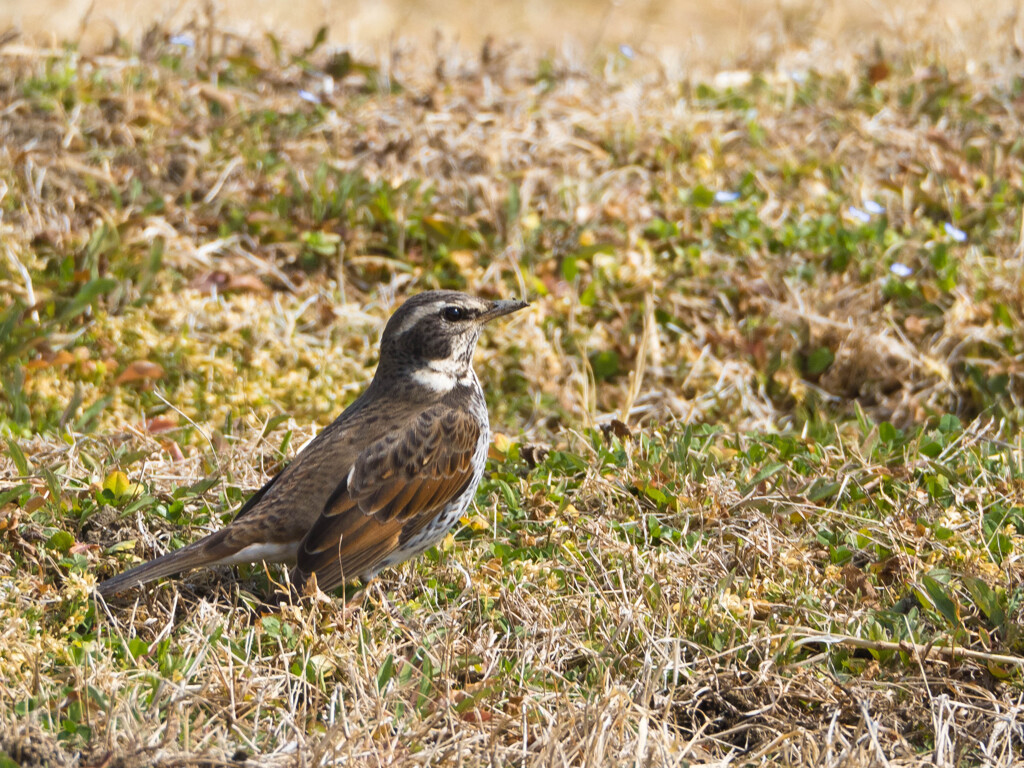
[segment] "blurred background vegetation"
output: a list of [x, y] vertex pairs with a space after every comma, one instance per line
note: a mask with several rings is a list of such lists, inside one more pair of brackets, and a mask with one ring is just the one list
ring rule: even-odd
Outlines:
[[910, 0], [898, 3], [869, 0], [722, 0], [718, 2], [638, 0], [574, 0], [560, 3], [508, 0], [241, 0], [167, 2], [163, 0], [6, 0], [0, 4], [0, 29], [15, 26], [31, 41], [43, 43], [75, 38], [86, 52], [109, 47], [117, 39], [137, 41], [155, 25], [170, 28], [182, 27], [198, 15], [214, 15], [219, 28], [249, 38], [268, 32], [293, 43], [306, 43], [321, 26], [329, 27], [329, 43], [350, 46], [358, 56], [405, 39], [429, 43], [439, 35], [473, 49], [492, 36], [504, 42], [516, 40], [529, 47], [570, 47], [585, 54], [624, 44], [654, 55], [685, 72], [704, 75], [732, 67], [762, 68], [802, 57], [812, 56], [816, 67], [835, 66], [871, 45], [928, 47], [951, 63], [981, 56], [1010, 42], [1018, 45], [1022, 33], [1019, 4], [1013, 0], [987, 0], [982, 8], [961, 0]]

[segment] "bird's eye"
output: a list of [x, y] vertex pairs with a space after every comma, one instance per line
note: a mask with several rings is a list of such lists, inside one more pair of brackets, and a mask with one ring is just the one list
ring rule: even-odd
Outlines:
[[465, 319], [466, 315], [465, 311], [461, 307], [450, 305], [443, 308], [441, 315], [446, 321], [455, 322]]

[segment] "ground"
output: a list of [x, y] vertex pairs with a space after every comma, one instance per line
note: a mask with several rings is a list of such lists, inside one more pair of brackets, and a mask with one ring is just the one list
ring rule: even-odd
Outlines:
[[[1024, 750], [1024, 512], [1022, 246], [1024, 80], [1013, 33], [975, 59], [911, 40], [778, 68], [763, 60], [705, 77], [678, 76], [641, 51], [618, 47], [573, 59], [493, 39], [480, 46], [396, 44], [383, 59], [359, 59], [315, 37], [305, 48], [227, 34], [205, 18], [98, 54], [12, 42], [0, 48], [0, 434], [0, 765], [607, 765], [611, 764], [1014, 765]], [[475, 359], [497, 435], [476, 504], [441, 547], [359, 589], [278, 607], [263, 601], [284, 572], [260, 567], [196, 572], [102, 604], [90, 592], [97, 580], [215, 529], [366, 386], [383, 321], [406, 295], [438, 286], [531, 300], [531, 308], [488, 330]]]

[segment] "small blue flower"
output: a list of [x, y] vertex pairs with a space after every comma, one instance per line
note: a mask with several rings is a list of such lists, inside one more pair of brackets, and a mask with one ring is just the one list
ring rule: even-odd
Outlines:
[[714, 196], [715, 203], [729, 203], [734, 202], [740, 198], [739, 193], [731, 191], [717, 191]]
[[890, 267], [890, 271], [895, 275], [901, 278], [908, 278], [913, 274], [913, 270], [906, 265], [899, 262], [894, 262]]
[[315, 94], [307, 90], [301, 89], [298, 92], [299, 97], [308, 102], [316, 104], [320, 104], [320, 98]]
[[849, 206], [846, 213], [851, 217], [863, 223], [868, 223], [871, 219], [871, 215], [868, 213], [854, 206]]
[[184, 34], [177, 34], [172, 36], [168, 39], [171, 44], [185, 47], [190, 49], [194, 48], [194, 40], [190, 35]]
[[967, 241], [967, 233], [948, 222], [947, 221], [944, 225], [945, 232], [956, 242], [961, 243]]
[[879, 215], [885, 213], [885, 208], [881, 205], [873, 200], [868, 200], [863, 203], [863, 208], [869, 213], [873, 215]]

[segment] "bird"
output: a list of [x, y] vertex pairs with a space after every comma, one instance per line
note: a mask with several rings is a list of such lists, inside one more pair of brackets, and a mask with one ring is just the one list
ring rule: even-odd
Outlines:
[[290, 581], [299, 594], [314, 574], [317, 587], [325, 593], [356, 580], [368, 582], [382, 570], [419, 555], [442, 539], [470, 505], [483, 474], [490, 441], [490, 425], [483, 390], [471, 363], [484, 324], [529, 306], [522, 300], [487, 300], [456, 291], [434, 290], [411, 295], [390, 317], [381, 336], [378, 365], [370, 383], [360, 396], [247, 501], [228, 525], [195, 542], [130, 569], [96, 585], [98, 595], [107, 598], [131, 588], [196, 568], [266, 561], [293, 564]]

